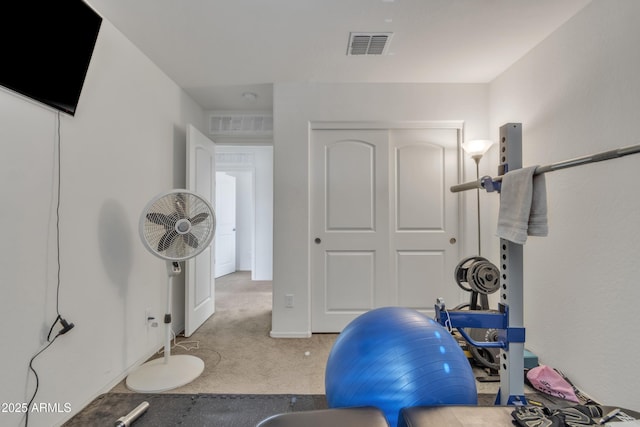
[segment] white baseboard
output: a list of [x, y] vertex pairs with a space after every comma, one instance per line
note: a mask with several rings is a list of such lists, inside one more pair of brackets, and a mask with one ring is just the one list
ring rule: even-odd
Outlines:
[[270, 337], [273, 338], [309, 338], [313, 335], [310, 331], [298, 332], [279, 332], [271, 331], [270, 333]]

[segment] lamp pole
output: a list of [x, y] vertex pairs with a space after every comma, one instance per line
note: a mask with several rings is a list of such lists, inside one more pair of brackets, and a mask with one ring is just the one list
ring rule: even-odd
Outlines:
[[[481, 256], [481, 229], [480, 206], [480, 189], [478, 188], [476, 189], [477, 209], [477, 224], [478, 246], [478, 255]], [[476, 177], [479, 181], [479, 163], [482, 156], [481, 154], [477, 155], [473, 155], [472, 157], [475, 162], [476, 166]]]
[[[481, 231], [480, 196], [480, 188], [476, 188], [477, 210], [477, 224], [478, 246], [478, 256], [481, 256]], [[480, 294], [480, 308], [484, 310], [489, 308], [488, 296], [485, 294]], [[476, 177], [479, 181], [479, 164], [482, 154], [477, 154], [472, 156], [472, 157], [476, 164]], [[470, 308], [472, 309], [477, 306], [477, 299], [478, 295], [475, 295], [472, 299]]]

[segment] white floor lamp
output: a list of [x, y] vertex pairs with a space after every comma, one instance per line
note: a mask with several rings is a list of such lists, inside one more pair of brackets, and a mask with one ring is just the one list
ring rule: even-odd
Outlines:
[[[480, 160], [493, 144], [493, 141], [489, 140], [471, 140], [463, 143], [462, 147], [465, 152], [472, 157], [476, 165], [476, 179], [480, 180], [479, 171], [479, 164]], [[477, 224], [478, 246], [478, 256], [481, 256], [481, 234], [480, 199], [480, 189], [476, 188], [477, 208]], [[487, 295], [481, 293], [480, 298], [480, 306], [487, 309], [489, 305]], [[477, 296], [473, 295], [471, 305], [476, 306]]]
[[[472, 157], [476, 165], [476, 179], [480, 180], [479, 171], [479, 164], [480, 160], [493, 144], [493, 141], [489, 140], [471, 140], [463, 143], [462, 147], [465, 152]], [[480, 201], [479, 188], [476, 189], [477, 207], [477, 222], [478, 244], [478, 255], [481, 256], [481, 232], [480, 209]]]

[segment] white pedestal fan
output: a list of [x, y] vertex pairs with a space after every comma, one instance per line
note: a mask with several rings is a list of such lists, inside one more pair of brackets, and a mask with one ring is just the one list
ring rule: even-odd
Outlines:
[[204, 369], [204, 362], [195, 356], [187, 355], [171, 355], [171, 336], [172, 284], [173, 278], [181, 273], [180, 262], [196, 256], [209, 246], [214, 236], [216, 224], [214, 211], [209, 202], [195, 193], [185, 190], [173, 190], [158, 195], [147, 204], [141, 215], [139, 226], [140, 237], [145, 247], [153, 254], [166, 261], [168, 277], [167, 288], [167, 307], [164, 319], [165, 331], [164, 357], [144, 363], [127, 377], [126, 384], [129, 389], [139, 392], [157, 393], [173, 389], [189, 383], [199, 376]]

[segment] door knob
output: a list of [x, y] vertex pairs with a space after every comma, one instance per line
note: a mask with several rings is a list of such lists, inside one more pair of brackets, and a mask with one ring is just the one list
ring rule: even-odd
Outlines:
[[317, 237], [314, 239], [314, 241], [316, 244], [320, 244], [321, 243], [321, 239]]
[[452, 237], [449, 241], [452, 245], [456, 243], [457, 242], [456, 238]]

